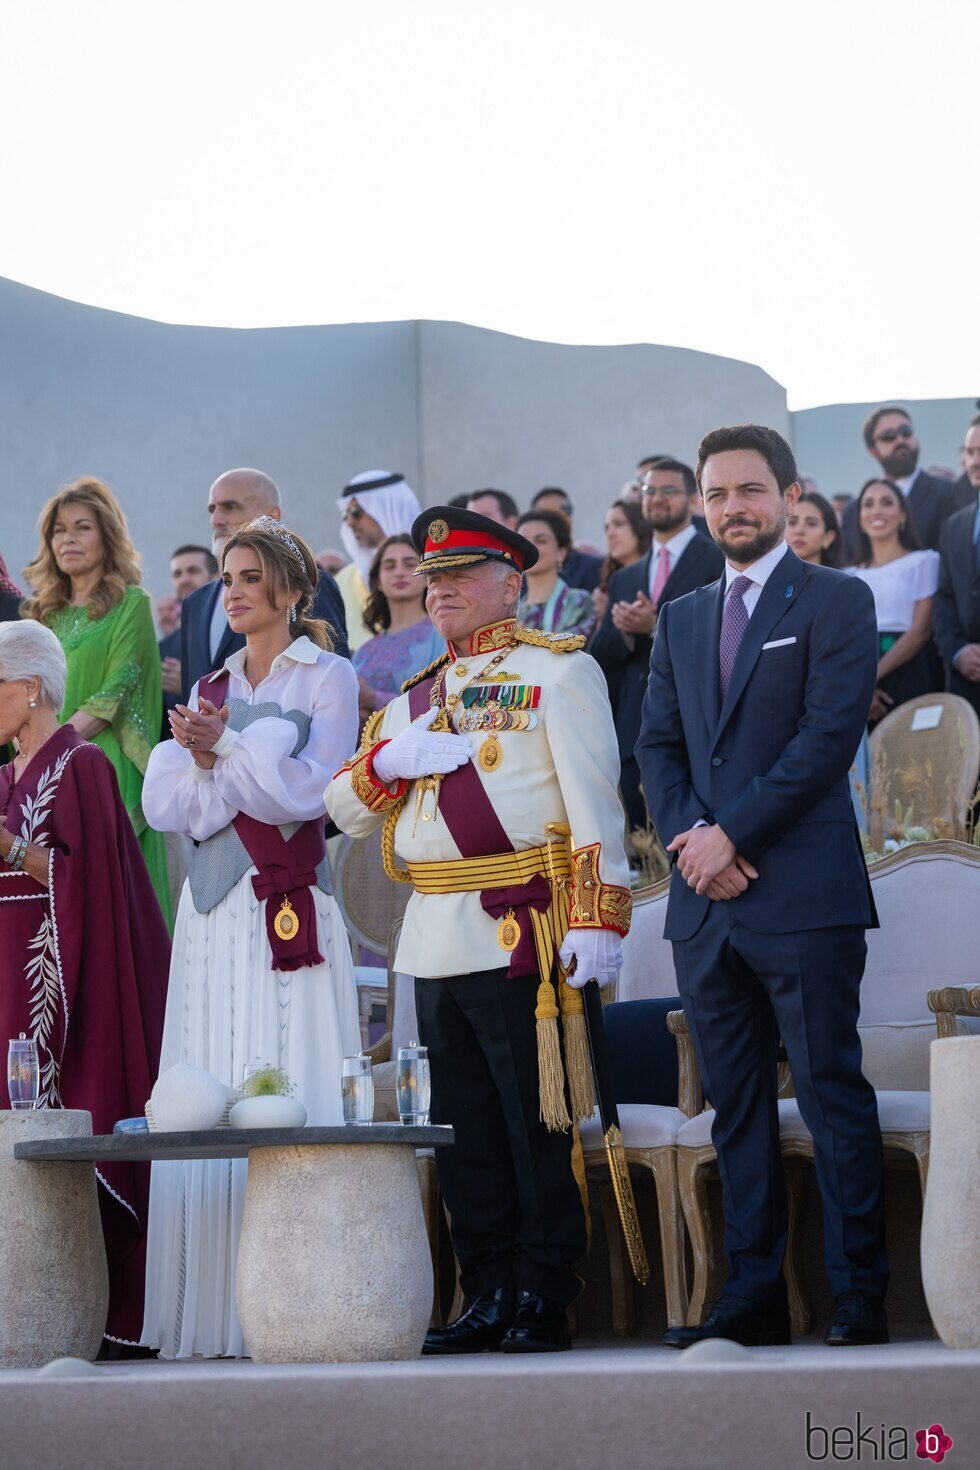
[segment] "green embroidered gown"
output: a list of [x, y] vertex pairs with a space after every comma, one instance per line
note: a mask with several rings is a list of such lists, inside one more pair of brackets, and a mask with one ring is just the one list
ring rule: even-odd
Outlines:
[[92, 622], [85, 607], [67, 606], [51, 618], [50, 625], [65, 651], [68, 669], [63, 718], [80, 711], [108, 723], [93, 739], [115, 768], [122, 799], [133, 826], [167, 925], [172, 929], [173, 919], [163, 835], [148, 826], [142, 812], [142, 783], [151, 750], [159, 737], [162, 715], [161, 667], [148, 594], [139, 586], [129, 586], [122, 600], [102, 618]]

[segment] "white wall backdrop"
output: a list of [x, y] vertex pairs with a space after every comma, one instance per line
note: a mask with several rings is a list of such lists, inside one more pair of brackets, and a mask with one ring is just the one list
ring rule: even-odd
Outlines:
[[642, 454], [664, 450], [692, 459], [703, 431], [719, 423], [757, 419], [789, 432], [784, 390], [757, 366], [671, 347], [561, 347], [452, 323], [412, 322], [243, 330], [166, 325], [74, 303], [10, 282], [0, 280], [0, 546], [15, 577], [34, 553], [37, 516], [45, 499], [68, 480], [87, 472], [102, 477], [119, 496], [144, 561], [145, 583], [155, 596], [167, 590], [168, 555], [181, 541], [208, 541], [205, 503], [210, 482], [224, 469], [250, 463], [273, 475], [282, 489], [286, 518], [318, 548], [339, 542], [335, 498], [348, 478], [361, 469], [383, 467], [404, 472], [425, 504], [487, 484], [510, 490], [522, 504], [544, 483], [564, 485], [577, 504], [577, 534], [599, 539], [603, 512]]

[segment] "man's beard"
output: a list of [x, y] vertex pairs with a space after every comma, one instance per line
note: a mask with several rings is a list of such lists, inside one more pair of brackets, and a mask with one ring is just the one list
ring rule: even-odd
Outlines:
[[667, 535], [680, 529], [684, 526], [688, 518], [688, 508], [685, 506], [661, 518], [647, 517], [647, 523], [655, 535]]
[[880, 456], [880, 462], [883, 472], [892, 480], [903, 478], [914, 473], [918, 460], [918, 451], [907, 447], [903, 445], [899, 445], [885, 456]]
[[[720, 532], [713, 537], [728, 559], [736, 561], [738, 565], [751, 565], [771, 550], [784, 539], [786, 527], [786, 518], [784, 514], [774, 526], [760, 528], [753, 540], [729, 543], [724, 532]], [[734, 529], [730, 525], [726, 530]]]

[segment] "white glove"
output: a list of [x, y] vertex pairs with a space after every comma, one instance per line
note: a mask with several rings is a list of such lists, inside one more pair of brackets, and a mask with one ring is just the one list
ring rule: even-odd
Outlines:
[[566, 935], [559, 951], [559, 959], [566, 972], [567, 983], [576, 988], [581, 988], [591, 979], [595, 978], [601, 987], [616, 979], [623, 963], [623, 949], [621, 937], [614, 931], [603, 929], [572, 929]]
[[404, 729], [379, 751], [372, 764], [373, 773], [380, 781], [389, 786], [399, 779], [413, 779], [423, 776], [440, 774], [445, 775], [465, 764], [471, 757], [471, 748], [468, 739], [459, 735], [442, 732], [431, 732], [429, 728], [439, 711], [433, 706]]

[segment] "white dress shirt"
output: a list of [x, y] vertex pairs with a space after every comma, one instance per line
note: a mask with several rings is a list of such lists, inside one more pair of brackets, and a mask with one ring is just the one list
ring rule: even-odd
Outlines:
[[689, 544], [699, 533], [692, 523], [665, 541], [654, 536], [651, 554], [648, 594], [651, 598], [657, 575], [661, 548], [666, 548], [668, 556], [668, 575], [672, 575], [681, 556]]
[[915, 470], [909, 475], [901, 478], [896, 478], [891, 481], [899, 487], [905, 497], [907, 498], [918, 476], [922, 473], [921, 466], [917, 466]]
[[766, 583], [788, 550], [788, 544], [783, 541], [750, 566], [740, 571], [726, 561], [725, 573], [726, 581], [726, 597], [733, 581], [739, 576], [746, 576], [753, 584], [742, 593], [742, 599], [750, 618], [756, 606]]

